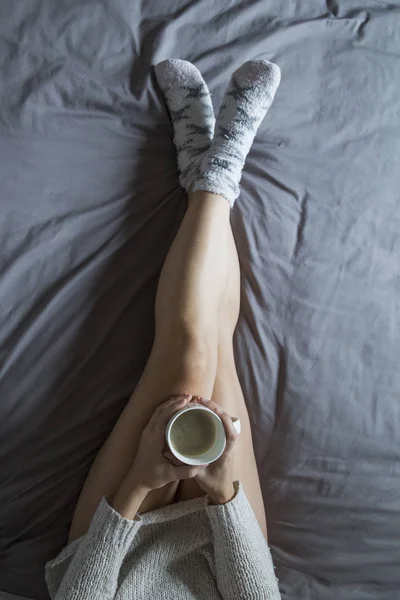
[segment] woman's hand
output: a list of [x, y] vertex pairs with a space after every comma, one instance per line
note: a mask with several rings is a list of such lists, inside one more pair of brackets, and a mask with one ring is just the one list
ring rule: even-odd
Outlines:
[[156, 409], [148, 424], [142, 433], [139, 446], [135, 460], [130, 470], [130, 477], [143, 488], [149, 490], [158, 489], [173, 481], [195, 477], [203, 470], [205, 466], [192, 466], [169, 460], [168, 456], [173, 456], [168, 450], [165, 440], [165, 429], [170, 418], [179, 410], [185, 407], [193, 396], [186, 394], [172, 397]]
[[214, 503], [226, 503], [234, 497], [235, 493], [233, 484], [234, 478], [233, 472], [235, 448], [239, 435], [234, 427], [231, 416], [222, 410], [220, 406], [211, 400], [207, 400], [195, 395], [194, 400], [206, 407], [214, 411], [221, 419], [224, 425], [226, 436], [226, 447], [221, 457], [196, 474], [195, 479], [200, 486], [208, 495]]

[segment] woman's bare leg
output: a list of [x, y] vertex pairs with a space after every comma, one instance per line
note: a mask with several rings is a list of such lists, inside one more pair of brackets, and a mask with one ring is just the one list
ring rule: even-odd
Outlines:
[[[162, 269], [156, 297], [155, 316], [156, 327], [155, 338], [149, 359], [138, 385], [112, 431], [97, 456], [87, 477], [77, 504], [70, 531], [69, 542], [86, 533], [93, 515], [103, 494], [112, 499], [135, 458], [141, 434], [156, 407], [171, 395], [186, 392], [210, 397], [213, 390], [217, 367], [218, 337], [218, 322], [221, 298], [226, 287], [228, 271], [228, 242], [230, 210], [229, 204], [223, 197], [206, 192], [199, 191], [189, 194], [188, 208]], [[140, 508], [141, 513], [173, 502], [179, 481], [148, 494]]]
[[[242, 483], [244, 490], [266, 539], [267, 539], [267, 529], [264, 505], [254, 453], [249, 417], [236, 369], [233, 348], [233, 335], [238, 320], [240, 307], [240, 267], [235, 243], [231, 230], [228, 241], [229, 255], [229, 277], [224, 299], [221, 303], [218, 334], [218, 348], [217, 373], [211, 399], [221, 405], [230, 415], [240, 418], [242, 429], [237, 444], [237, 451], [235, 457], [234, 478]], [[199, 497], [206, 495], [195, 480], [185, 480], [180, 482], [175, 499], [177, 502]]]

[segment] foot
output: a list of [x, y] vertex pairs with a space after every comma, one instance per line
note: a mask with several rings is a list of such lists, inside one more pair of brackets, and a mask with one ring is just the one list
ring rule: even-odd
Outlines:
[[194, 182], [193, 190], [205, 190], [221, 195], [227, 199], [232, 207], [239, 194], [239, 184], [241, 179], [243, 167], [257, 131], [271, 105], [280, 81], [281, 76], [279, 66], [264, 60], [254, 60], [245, 63], [233, 73], [217, 119], [215, 135], [210, 147], [202, 159], [200, 177]]
[[174, 141], [177, 151], [180, 184], [189, 192], [193, 181], [199, 177], [201, 160], [209, 148], [214, 134], [215, 118], [210, 93], [206, 84], [200, 72], [194, 65], [187, 61], [176, 59], [169, 59], [157, 64], [154, 69], [158, 83], [162, 91], [171, 116], [174, 132]]

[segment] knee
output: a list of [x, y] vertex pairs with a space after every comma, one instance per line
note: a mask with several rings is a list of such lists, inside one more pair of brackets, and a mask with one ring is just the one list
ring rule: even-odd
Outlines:
[[179, 359], [182, 369], [187, 373], [205, 374], [210, 371], [216, 371], [218, 346], [218, 339], [213, 332], [209, 332], [205, 330], [195, 330], [189, 329], [181, 329], [172, 333], [169, 345], [169, 351], [174, 353]]
[[156, 339], [159, 345], [163, 345], [171, 351], [172, 349], [177, 353], [183, 356], [192, 356], [200, 361], [206, 360], [210, 356], [216, 355], [218, 344], [218, 327], [212, 326], [208, 323], [204, 323], [185, 318], [183, 316], [179, 320], [167, 323], [162, 327], [156, 328]]
[[196, 379], [208, 373], [214, 373], [214, 378], [216, 370], [218, 354], [218, 339], [217, 332], [184, 325], [181, 323], [178, 325], [171, 325], [162, 331], [157, 331], [154, 347], [154, 351], [158, 359], [159, 364], [168, 365], [168, 371], [179, 371], [183, 377], [195, 375]]

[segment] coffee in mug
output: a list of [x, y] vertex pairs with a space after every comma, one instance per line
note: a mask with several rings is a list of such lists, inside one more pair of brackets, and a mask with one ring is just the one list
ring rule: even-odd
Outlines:
[[205, 453], [212, 448], [216, 441], [217, 437], [217, 426], [215, 420], [209, 412], [205, 411], [200, 411], [190, 410], [182, 413], [174, 422], [171, 428], [170, 435], [170, 443], [177, 452], [189, 458], [197, 458]]
[[[190, 404], [175, 413], [168, 422], [165, 433], [165, 439], [173, 455], [182, 462], [191, 465], [197, 465], [208, 464], [217, 460], [224, 452], [226, 445], [226, 437], [224, 424], [218, 415], [210, 409], [202, 405], [196, 404]], [[233, 424], [237, 432], [240, 433], [240, 421], [234, 417]]]

